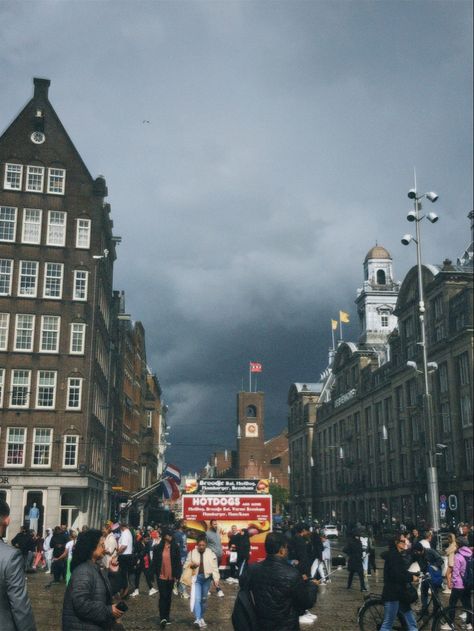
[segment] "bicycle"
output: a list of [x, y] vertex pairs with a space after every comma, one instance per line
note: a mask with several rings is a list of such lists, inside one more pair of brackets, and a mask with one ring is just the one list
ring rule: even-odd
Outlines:
[[[465, 631], [467, 628], [466, 618], [468, 614], [473, 615], [472, 610], [468, 610], [461, 606], [455, 606], [454, 608], [444, 607], [437, 593], [432, 589], [427, 608], [429, 612], [428, 616], [420, 615], [416, 618], [419, 631], [430, 628], [429, 625], [431, 622], [431, 631], [441, 631], [441, 627], [446, 624], [450, 625], [450, 631]], [[380, 595], [370, 594], [365, 599], [364, 603], [359, 609], [357, 613], [357, 620], [360, 631], [379, 631], [382, 625], [384, 617], [384, 605]], [[407, 626], [405, 620], [402, 614], [398, 612], [396, 620], [393, 627], [393, 631], [407, 631]], [[431, 583], [429, 575], [422, 579]], [[450, 621], [449, 614], [453, 613], [453, 622]], [[429, 607], [433, 602], [433, 606], [430, 612]]]

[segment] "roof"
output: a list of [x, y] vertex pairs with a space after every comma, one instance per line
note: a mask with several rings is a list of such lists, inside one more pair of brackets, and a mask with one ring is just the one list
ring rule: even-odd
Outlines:
[[377, 244], [369, 250], [365, 258], [365, 262], [370, 259], [388, 259], [393, 260], [390, 254], [384, 247]]
[[322, 389], [323, 384], [321, 383], [312, 383], [306, 382], [308, 383], [294, 383], [293, 385], [295, 386], [298, 393], [302, 392], [319, 393]]

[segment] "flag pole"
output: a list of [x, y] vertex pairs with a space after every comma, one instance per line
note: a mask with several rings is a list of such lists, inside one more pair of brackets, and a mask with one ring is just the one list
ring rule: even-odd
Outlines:
[[340, 341], [344, 340], [343, 339], [342, 334], [342, 323], [341, 316], [339, 313], [339, 321], [340, 337]]
[[252, 392], [251, 379], [251, 365], [249, 362], [249, 392]]
[[331, 324], [332, 340], [332, 349], [335, 350], [335, 340], [334, 331], [332, 323]]
[[255, 392], [257, 392], [257, 382], [258, 376], [256, 373], [255, 382]]

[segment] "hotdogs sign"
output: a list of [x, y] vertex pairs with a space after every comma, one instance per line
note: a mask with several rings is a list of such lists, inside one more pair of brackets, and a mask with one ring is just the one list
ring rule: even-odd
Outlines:
[[185, 494], [208, 495], [242, 495], [269, 494], [269, 479], [263, 479], [258, 480], [250, 479], [217, 479], [211, 478], [198, 480], [194, 479], [186, 479], [185, 484]]

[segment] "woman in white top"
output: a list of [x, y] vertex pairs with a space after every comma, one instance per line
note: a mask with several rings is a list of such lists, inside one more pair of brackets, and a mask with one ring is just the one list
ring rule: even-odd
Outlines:
[[69, 582], [71, 574], [70, 567], [71, 562], [74, 548], [77, 538], [78, 532], [72, 528], [69, 532], [70, 538], [65, 547], [67, 554], [67, 561], [66, 582], [66, 586]]

